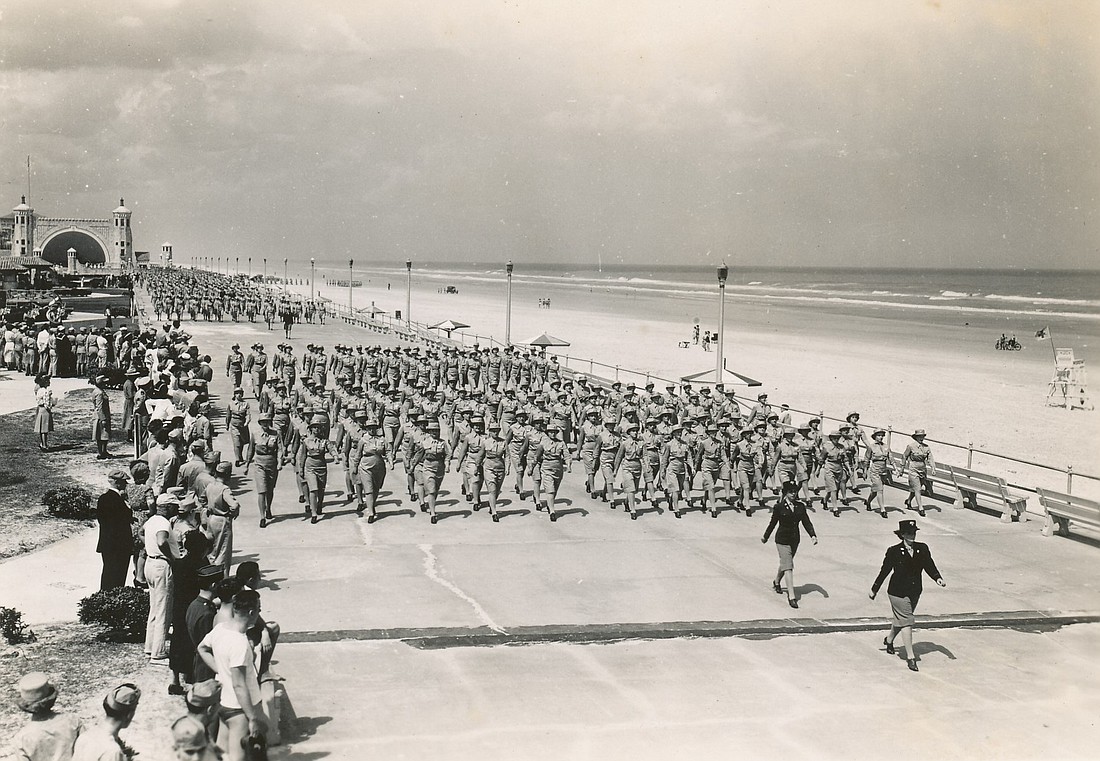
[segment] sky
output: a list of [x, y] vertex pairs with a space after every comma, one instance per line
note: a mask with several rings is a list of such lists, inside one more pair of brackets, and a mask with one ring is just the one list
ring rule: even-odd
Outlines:
[[122, 196], [133, 212], [135, 249], [156, 251], [169, 240], [179, 263], [204, 255], [260, 259], [463, 262], [530, 262], [881, 267], [1100, 268], [1100, 3], [1043, 1], [688, 1], [294, 0], [130, 0], [126, 3], [0, 0], [0, 209], [13, 207], [27, 188], [27, 155], [32, 163], [30, 203], [44, 216], [107, 216]]

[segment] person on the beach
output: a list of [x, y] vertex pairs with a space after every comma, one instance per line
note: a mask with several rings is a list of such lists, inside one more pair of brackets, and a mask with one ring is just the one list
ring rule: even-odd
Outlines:
[[918, 429], [912, 435], [913, 442], [908, 445], [904, 451], [902, 458], [907, 477], [910, 492], [905, 501], [905, 507], [912, 508], [915, 499], [918, 513], [922, 518], [925, 514], [922, 496], [932, 494], [932, 488], [928, 476], [929, 472], [935, 470], [935, 461], [931, 450], [925, 443], [926, 433], [924, 429]]
[[766, 544], [774, 529], [776, 546], [779, 556], [779, 565], [776, 577], [773, 581], [773, 590], [778, 594], [782, 593], [781, 583], [785, 580], [788, 601], [791, 608], [798, 608], [797, 592], [794, 583], [794, 558], [800, 542], [800, 525], [805, 527], [815, 546], [818, 542], [815, 531], [807, 513], [805, 503], [798, 499], [798, 485], [792, 481], [785, 481], [782, 486], [780, 498], [773, 508], [771, 519], [761, 539]]
[[882, 517], [887, 517], [887, 510], [884, 500], [884, 482], [892, 471], [889, 448], [885, 443], [886, 431], [880, 429], [873, 432], [871, 438], [871, 442], [866, 448], [862, 466], [863, 476], [868, 479], [870, 491], [866, 499], [866, 511], [872, 511], [872, 501], [877, 500], [878, 510]]
[[364, 422], [364, 432], [356, 444], [357, 474], [356, 486], [358, 501], [357, 514], [361, 516], [365, 510], [369, 512], [368, 523], [374, 523], [377, 519], [376, 503], [386, 475], [387, 444], [385, 438], [382, 434], [379, 419], [369, 416]]
[[49, 451], [49, 436], [53, 429], [53, 414], [54, 400], [50, 386], [51, 380], [49, 375], [38, 375], [35, 380], [36, 386], [35, 390], [36, 412], [34, 424], [34, 432], [39, 436], [39, 448], [43, 451]]
[[894, 642], [900, 631], [905, 650], [908, 668], [913, 671], [919, 671], [913, 647], [913, 627], [915, 623], [915, 610], [922, 592], [922, 574], [926, 573], [941, 587], [947, 586], [934, 562], [928, 546], [915, 540], [918, 528], [914, 520], [901, 520], [896, 534], [902, 541], [888, 548], [878, 575], [872, 585], [869, 596], [873, 601], [887, 576], [891, 576], [888, 591], [893, 617], [889, 634], [883, 640], [887, 653], [893, 655], [895, 651]]

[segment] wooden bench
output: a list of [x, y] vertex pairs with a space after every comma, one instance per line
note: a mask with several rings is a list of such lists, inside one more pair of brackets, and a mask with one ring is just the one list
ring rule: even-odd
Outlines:
[[1055, 524], [1057, 524], [1057, 533], [1063, 536], [1068, 536], [1070, 521], [1095, 529], [1100, 530], [1100, 502], [1040, 488], [1036, 489], [1046, 515], [1046, 522], [1042, 532], [1045, 537], [1055, 532]]
[[1026, 495], [1011, 490], [1003, 478], [957, 466], [951, 466], [956, 496], [956, 506], [961, 507], [970, 504], [976, 507], [979, 496], [992, 502], [1000, 512], [1002, 522], [1011, 522], [1014, 514], [1022, 522], [1026, 522]]

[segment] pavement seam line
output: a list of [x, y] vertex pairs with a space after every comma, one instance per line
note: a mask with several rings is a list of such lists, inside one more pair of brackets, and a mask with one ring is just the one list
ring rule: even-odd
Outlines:
[[442, 586], [470, 605], [479, 619], [492, 630], [501, 634], [507, 634], [506, 630], [497, 624], [493, 620], [477, 601], [468, 595], [453, 583], [441, 577], [438, 571], [438, 560], [432, 549], [432, 545], [420, 544], [419, 549], [425, 554], [424, 563], [425, 573], [429, 579]]

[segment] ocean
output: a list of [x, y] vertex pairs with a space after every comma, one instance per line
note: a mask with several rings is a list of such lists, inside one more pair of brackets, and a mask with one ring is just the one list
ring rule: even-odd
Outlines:
[[[861, 309], [895, 309], [902, 313], [925, 312], [930, 322], [962, 313], [1015, 319], [1022, 327], [1042, 328], [1044, 321], [1057, 319], [1100, 320], [1100, 271], [858, 269], [760, 268], [730, 267], [726, 293], [777, 304], [813, 304]], [[706, 299], [715, 297], [718, 281], [715, 267], [663, 265], [608, 266], [596, 270], [567, 265], [522, 265], [516, 265], [512, 284], [536, 287], [543, 283], [549, 292], [558, 289]], [[505, 277], [504, 266], [444, 263], [414, 263], [413, 276], [417, 282], [432, 281], [458, 287], [499, 287]], [[405, 267], [372, 265], [355, 268], [356, 278], [383, 280], [395, 288], [403, 286], [406, 276]], [[337, 266], [318, 266], [318, 276], [346, 278], [348, 270]]]

